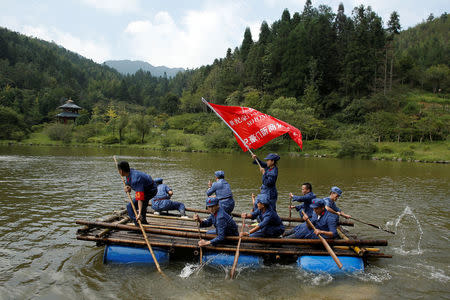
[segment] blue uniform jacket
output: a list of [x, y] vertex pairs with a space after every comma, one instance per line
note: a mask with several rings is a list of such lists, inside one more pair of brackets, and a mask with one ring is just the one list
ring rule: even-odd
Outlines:
[[211, 196], [214, 192], [216, 196], [216, 197], [219, 201], [220, 207], [222, 207], [227, 213], [231, 213], [233, 211], [235, 204], [229, 183], [224, 179], [222, 178], [213, 183], [211, 187], [206, 192], [207, 196]]
[[[269, 200], [271, 203], [272, 207], [276, 212], [277, 192], [276, 183], [278, 175], [278, 168], [276, 165], [271, 168], [268, 168], [267, 164], [257, 158], [261, 166], [261, 167], [265, 169], [265, 173], [262, 176], [262, 180], [261, 193], [265, 193], [269, 196]], [[254, 164], [257, 164], [256, 161], [253, 161]]]
[[216, 245], [224, 240], [226, 236], [239, 236], [238, 228], [235, 222], [230, 215], [226, 213], [224, 209], [220, 208], [216, 214], [212, 214], [205, 220], [200, 223], [200, 227], [208, 227], [214, 224], [216, 231], [217, 237], [211, 240], [211, 244], [215, 246]]
[[165, 184], [159, 184], [157, 187], [157, 192], [154, 198], [152, 198], [152, 208], [155, 210], [159, 210], [164, 207], [168, 205], [166, 202], [170, 201], [170, 195], [167, 193], [172, 189]]
[[301, 210], [303, 209], [304, 212], [311, 218], [313, 214], [314, 211], [313, 210], [310, 206], [312, 202], [313, 199], [316, 198], [315, 194], [312, 192], [310, 192], [305, 195], [300, 196], [296, 196], [294, 195], [292, 200], [295, 201], [299, 202], [303, 202], [303, 204], [296, 206], [296, 210], [300, 212], [300, 217], [303, 217]]
[[131, 168], [130, 170], [130, 174], [126, 177], [126, 184], [130, 186], [136, 192], [143, 192], [144, 194], [145, 200], [150, 200], [156, 193], [157, 188], [151, 176], [143, 172]]
[[[322, 216], [319, 218], [315, 212], [310, 220], [315, 227], [320, 230], [326, 231], [330, 231], [333, 233], [333, 237], [337, 237], [336, 224], [336, 218], [337, 216], [325, 210]], [[296, 238], [309, 239], [318, 239], [317, 235], [315, 235], [313, 230], [307, 227], [307, 223], [305, 222], [295, 227], [295, 234]], [[325, 238], [329, 238], [328, 236], [322, 235]]]
[[261, 220], [258, 225], [260, 229], [264, 236], [271, 237], [279, 236], [284, 232], [285, 228], [280, 217], [278, 215], [273, 209], [269, 208], [263, 213], [258, 209], [251, 213], [253, 220], [259, 216]]
[[331, 200], [331, 198], [329, 197], [323, 198], [324, 202], [325, 200], [325, 205], [333, 209], [334, 211], [339, 212], [342, 210], [336, 205], [335, 201]]

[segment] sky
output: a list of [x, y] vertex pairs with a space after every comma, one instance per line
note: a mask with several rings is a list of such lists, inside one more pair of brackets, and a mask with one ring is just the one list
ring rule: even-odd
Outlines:
[[[264, 20], [270, 25], [281, 18], [282, 11], [287, 8], [291, 14], [302, 11], [306, 0], [180, 0], [28, 0], [15, 1], [7, 0], [0, 0], [0, 26], [30, 36], [53, 42], [92, 60], [98, 63], [102, 63], [107, 60], [119, 60], [124, 59], [145, 61], [155, 66], [179, 67], [191, 69], [213, 63], [214, 59], [224, 57], [228, 48], [233, 49], [241, 45], [246, 26], [251, 29], [253, 40], [257, 41], [261, 24]], [[369, 6], [382, 18], [385, 26], [393, 10], [399, 12], [402, 29], [407, 29], [425, 20], [431, 13], [437, 16], [449, 11], [450, 1], [446, 0], [322, 0], [318, 1], [312, 0], [313, 6], [328, 5], [336, 13], [339, 3], [343, 2], [346, 15], [350, 16], [354, 7], [361, 5]]]

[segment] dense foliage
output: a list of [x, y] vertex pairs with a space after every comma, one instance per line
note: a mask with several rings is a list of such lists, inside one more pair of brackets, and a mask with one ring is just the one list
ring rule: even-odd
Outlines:
[[[342, 3], [336, 13], [323, 4], [316, 8], [307, 0], [302, 12], [283, 11], [281, 19], [272, 24], [262, 23], [258, 39], [254, 41], [249, 27], [244, 32], [242, 44], [209, 65], [179, 73], [174, 78], [154, 77], [148, 72], [141, 71], [125, 76], [104, 65], [100, 65], [56, 45], [0, 28], [0, 123], [2, 139], [23, 139], [34, 125], [53, 121], [58, 107], [69, 97], [84, 108], [76, 126], [68, 133], [57, 126], [48, 126], [47, 131], [52, 138], [65, 141], [113, 143], [144, 143], [150, 139], [158, 139], [163, 146], [175, 144], [190, 149], [193, 142], [177, 135], [177, 129], [187, 135], [201, 135], [209, 148], [234, 148], [232, 136], [206, 109], [200, 100], [202, 96], [217, 104], [249, 106], [275, 116], [301, 129], [306, 140], [320, 138], [339, 139], [348, 154], [356, 151], [365, 155], [374, 151], [369, 141], [401, 141], [446, 140], [449, 134], [448, 93], [450, 84], [448, 31], [449, 27], [446, 13], [435, 19], [432, 15], [425, 22], [401, 32], [400, 17], [394, 10], [384, 28], [382, 19], [370, 7], [358, 6], [347, 16]], [[359, 140], [351, 141], [351, 136], [361, 136]], [[359, 145], [369, 145], [359, 151]]]

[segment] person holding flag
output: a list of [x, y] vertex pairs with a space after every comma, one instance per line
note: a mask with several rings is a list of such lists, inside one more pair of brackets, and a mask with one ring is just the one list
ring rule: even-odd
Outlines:
[[[277, 162], [280, 158], [280, 156], [276, 154], [271, 153], [265, 157], [266, 162], [261, 161], [256, 155], [252, 154], [253, 163], [260, 165], [260, 171], [262, 174], [262, 184], [260, 189], [262, 194], [266, 194], [268, 197], [271, 206], [274, 211], [276, 211], [276, 205], [278, 193], [277, 192], [276, 183], [278, 175], [278, 171]], [[256, 203], [255, 205], [255, 211], [256, 209]]]

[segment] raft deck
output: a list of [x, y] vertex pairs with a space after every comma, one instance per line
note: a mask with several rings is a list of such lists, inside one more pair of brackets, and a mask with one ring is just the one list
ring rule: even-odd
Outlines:
[[[200, 233], [196, 223], [191, 216], [188, 220], [175, 215], [154, 215], [151, 211], [147, 216], [148, 225], [144, 225], [149, 240], [152, 246], [164, 248], [175, 254], [189, 255], [198, 255], [198, 244], [199, 238], [210, 240], [217, 236], [213, 234], [206, 234], [206, 230], [214, 228], [201, 228]], [[126, 210], [116, 211], [113, 215], [94, 221], [79, 220], [75, 223], [85, 226], [77, 230], [77, 239], [96, 242], [97, 246], [108, 245], [131, 245], [141, 247], [147, 247], [140, 228], [129, 222]], [[242, 237], [240, 252], [244, 253], [260, 255], [267, 259], [276, 260], [294, 260], [301, 256], [308, 255], [329, 255], [319, 239], [295, 239], [273, 238], [262, 238]], [[365, 259], [372, 258], [390, 258], [393, 256], [382, 253], [378, 248], [365, 248], [369, 246], [387, 246], [387, 240], [362, 240], [345, 236], [349, 239], [327, 239], [329, 244], [338, 256], [358, 256]], [[204, 251], [225, 252], [235, 252], [239, 237], [227, 237], [225, 242], [216, 246], [203, 246]], [[287, 230], [297, 225], [302, 220], [298, 218], [283, 218]], [[206, 210], [192, 209], [186, 209], [202, 214], [206, 214]], [[352, 222], [341, 222], [341, 226], [353, 226]], [[246, 226], [255, 221], [246, 220]], [[242, 223], [237, 220], [239, 231]], [[239, 217], [239, 214], [232, 214]], [[363, 251], [354, 251], [358, 249]]]

